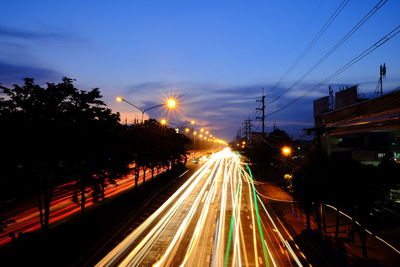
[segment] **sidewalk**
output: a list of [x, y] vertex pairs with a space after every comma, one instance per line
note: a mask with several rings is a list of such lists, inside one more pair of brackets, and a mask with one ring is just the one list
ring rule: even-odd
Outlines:
[[350, 226], [350, 219], [341, 214], [340, 219], [339, 236], [337, 240], [335, 239], [336, 211], [330, 208], [326, 207], [326, 232], [320, 237], [315, 230], [317, 228], [314, 217], [311, 218], [311, 227], [314, 231], [308, 232], [306, 229], [306, 219], [299, 205], [293, 199], [293, 197], [278, 186], [270, 182], [260, 182], [257, 186], [258, 191], [265, 204], [269, 206], [283, 223], [306, 256], [310, 263], [314, 266], [399, 266], [400, 259], [400, 255], [386, 245], [369, 234], [366, 235], [368, 254], [368, 259], [364, 259], [362, 255], [361, 244], [358, 233], [354, 234], [354, 242], [349, 242], [347, 239]]

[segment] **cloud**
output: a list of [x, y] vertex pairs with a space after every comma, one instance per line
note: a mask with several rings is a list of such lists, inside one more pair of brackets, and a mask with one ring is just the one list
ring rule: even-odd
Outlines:
[[[148, 107], [156, 104], [162, 99], [161, 96], [168, 95], [172, 88], [175, 88], [175, 94], [179, 96], [181, 101], [181, 112], [174, 112], [170, 119], [176, 122], [186, 121], [193, 119], [199, 122], [199, 127], [206, 127], [220, 136], [229, 140], [235, 134], [237, 129], [241, 127], [242, 122], [250, 116], [252, 120], [255, 119], [256, 109], [261, 104], [255, 101], [261, 98], [262, 88], [271, 88], [272, 84], [262, 83], [246, 85], [236, 85], [238, 86], [206, 83], [184, 82], [150, 82], [146, 83], [139, 83], [128, 87], [125, 92], [130, 99], [135, 99], [135, 103]], [[301, 133], [303, 128], [308, 128], [313, 125], [312, 108], [312, 101], [317, 97], [313, 96], [301, 100], [295, 105], [266, 119], [270, 128], [275, 122], [277, 127], [280, 127], [290, 133]], [[302, 84], [292, 93], [284, 96], [272, 104], [268, 104], [268, 101], [272, 99], [285, 89], [284, 87], [275, 88], [275, 91], [264, 90], [266, 96], [266, 111], [267, 113], [275, 110], [289, 101], [301, 94], [310, 87], [310, 84]], [[162, 116], [161, 110], [152, 110], [151, 115], [156, 118]], [[254, 126], [258, 125], [258, 121], [253, 121]]]
[[0, 83], [7, 86], [16, 83], [21, 83], [23, 78], [34, 78], [38, 82], [51, 82], [56, 80], [60, 80], [65, 75], [59, 72], [40, 67], [20, 65], [15, 65], [0, 61]]
[[0, 37], [7, 38], [15, 38], [29, 40], [62, 40], [71, 39], [72, 35], [65, 33], [56, 32], [40, 31], [32, 31], [24, 30], [13, 28], [8, 27], [0, 26]]

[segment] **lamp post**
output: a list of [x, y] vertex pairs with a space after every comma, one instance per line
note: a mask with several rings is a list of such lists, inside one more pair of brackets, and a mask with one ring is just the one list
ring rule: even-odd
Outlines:
[[[286, 173], [286, 171], [288, 168], [288, 159], [292, 154], [292, 148], [288, 146], [283, 146], [281, 149], [281, 153], [283, 157], [284, 172]], [[290, 181], [289, 185], [292, 187], [292, 182], [291, 178], [292, 176], [290, 174], [290, 180], [288, 175], [285, 174], [284, 179], [285, 177], [285, 181]]]
[[161, 104], [157, 105], [144, 109], [141, 108], [132, 103], [125, 99], [121, 97], [116, 97], [116, 101], [119, 102], [125, 102], [130, 105], [134, 107], [139, 110], [142, 114], [142, 123], [144, 123], [144, 114], [148, 111], [162, 106], [165, 105], [169, 108], [171, 109], [176, 107], [176, 100], [172, 99], [172, 98], [167, 100], [166, 103]]

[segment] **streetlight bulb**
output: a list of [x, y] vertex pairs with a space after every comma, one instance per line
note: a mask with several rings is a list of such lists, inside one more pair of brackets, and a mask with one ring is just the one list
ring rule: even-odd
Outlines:
[[193, 120], [190, 122], [193, 126], [195, 123], [195, 121]]
[[187, 128], [186, 127], [185, 132], [189, 132], [190, 130], [191, 129]]
[[282, 147], [281, 151], [284, 156], [290, 156], [292, 152], [291, 148], [287, 146], [283, 146], [285, 147]]
[[166, 125], [167, 124], [167, 120], [165, 119], [161, 119], [160, 124], [162, 125]]
[[123, 100], [123, 98], [121, 97], [116, 97], [116, 101], [118, 102], [122, 102]]
[[168, 99], [166, 103], [168, 108], [172, 108], [171, 109], [176, 107], [176, 103], [177, 104], [175, 99], [169, 98], [171, 99]]
[[202, 128], [199, 130], [202, 132], [204, 132], [204, 129]]
[[194, 130], [193, 135], [197, 135], [197, 132], [195, 131]]

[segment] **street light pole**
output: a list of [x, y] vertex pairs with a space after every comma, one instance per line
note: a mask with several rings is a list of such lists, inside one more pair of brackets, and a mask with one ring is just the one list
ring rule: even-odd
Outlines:
[[[148, 111], [152, 109], [154, 109], [162, 106], [165, 104], [160, 104], [149, 108], [143, 109], [139, 107], [125, 99], [121, 97], [117, 97], [116, 99], [118, 102], [122, 102], [122, 101], [134, 107], [139, 110], [142, 114], [142, 123], [144, 123], [144, 114]], [[173, 100], [169, 100], [168, 99], [167, 106], [171, 108], [175, 107], [175, 101]], [[174, 101], [173, 103], [171, 102]]]
[[142, 123], [144, 123], [144, 113], [152, 109], [160, 107], [164, 105], [165, 104], [160, 104], [155, 106], [154, 106], [143, 110], [142, 113]]

